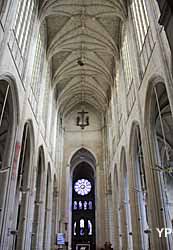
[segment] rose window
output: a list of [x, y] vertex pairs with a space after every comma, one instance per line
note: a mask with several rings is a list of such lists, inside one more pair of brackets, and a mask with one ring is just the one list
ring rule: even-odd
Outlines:
[[91, 184], [88, 180], [84, 179], [80, 179], [74, 184], [74, 188], [75, 192], [78, 192], [76, 193], [83, 196], [88, 194], [91, 190]]

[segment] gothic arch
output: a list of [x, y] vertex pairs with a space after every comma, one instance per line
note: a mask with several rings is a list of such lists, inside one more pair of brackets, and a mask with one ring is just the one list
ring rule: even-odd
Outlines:
[[[150, 122], [150, 115], [151, 109], [152, 103], [151, 105], [152, 99], [152, 93], [153, 87], [160, 83], [163, 83], [163, 85], [165, 81], [163, 77], [159, 75], [153, 75], [148, 82], [148, 87], [146, 92], [145, 103], [144, 116], [144, 120], [145, 128], [146, 126], [149, 130]], [[166, 85], [165, 86], [166, 88]]]
[[[94, 250], [96, 242], [96, 229], [95, 218], [96, 214], [95, 207], [95, 199], [96, 182], [95, 178], [96, 172], [96, 160], [94, 156], [88, 150], [84, 148], [80, 148], [79, 150], [74, 153], [70, 161], [71, 173], [70, 197], [70, 206], [73, 209], [69, 213], [70, 218], [71, 236], [72, 241], [70, 242], [75, 250], [77, 242], [82, 243], [90, 241], [90, 248]], [[84, 191], [80, 188], [82, 182], [85, 187]], [[72, 199], [72, 205], [71, 203]]]
[[138, 205], [134, 208], [133, 208], [135, 216], [133, 216], [133, 229], [136, 233], [133, 240], [136, 245], [143, 249], [151, 249], [150, 242], [150, 235], [148, 234], [149, 226], [149, 219], [148, 198], [147, 177], [146, 175], [144, 158], [143, 149], [143, 145], [141, 135], [140, 126], [138, 122], [134, 121], [132, 125], [131, 131], [130, 150], [129, 154], [131, 157], [131, 174], [132, 184], [134, 188], [133, 193], [133, 199], [136, 203]]
[[7, 76], [0, 76], [0, 127], [1, 131], [0, 136], [4, 143], [1, 141], [0, 145], [2, 146], [0, 149], [0, 159], [2, 156], [2, 150], [7, 157], [3, 157], [6, 162], [4, 162], [4, 167], [5, 165], [7, 166], [11, 165], [11, 158], [9, 155], [13, 153], [12, 152], [16, 138], [16, 131], [19, 121], [19, 110], [18, 93], [16, 88], [15, 81], [13, 81], [11, 77]]
[[166, 86], [164, 82], [159, 80], [159, 79], [154, 78], [153, 83], [150, 83], [146, 100], [145, 117], [146, 124], [145, 124], [149, 136], [150, 142], [153, 148], [155, 148], [155, 153], [153, 156], [153, 160], [154, 162], [159, 164], [160, 160], [157, 153], [159, 149], [157, 144], [156, 141], [158, 140], [161, 142], [165, 141], [165, 147], [171, 147], [172, 142], [168, 139], [169, 135], [171, 140], [172, 135], [167, 133], [172, 133], [172, 129], [171, 129], [173, 121], [172, 120], [172, 113], [171, 109], [170, 102]]
[[[163, 103], [167, 102], [166, 107], [170, 106], [170, 102], [169, 100], [167, 88], [163, 78], [158, 75], [152, 77], [148, 83], [148, 87], [146, 96], [145, 101], [144, 120], [144, 124], [146, 129], [146, 133], [148, 137], [149, 142], [151, 146], [152, 153], [151, 155], [151, 159], [153, 162], [153, 164], [158, 163], [158, 165], [160, 160], [158, 157], [158, 147], [156, 141], [157, 141], [157, 137], [155, 127], [156, 119], [159, 118], [159, 112], [158, 108], [161, 109], [163, 108], [158, 106], [160, 106], [160, 101]], [[169, 111], [170, 115], [172, 115], [171, 106]], [[162, 100], [160, 100], [161, 95], [163, 96]], [[157, 92], [157, 87], [159, 90], [158, 95]], [[159, 100], [156, 100], [156, 93], [157, 95], [157, 99]]]
[[[18, 94], [15, 82], [10, 76], [6, 75], [1, 75], [0, 78], [0, 181], [1, 185], [0, 200], [1, 207], [0, 208], [1, 212], [0, 213], [0, 237], [2, 236], [1, 233], [4, 231], [1, 231], [3, 223], [2, 223], [6, 218], [2, 215], [4, 215], [4, 211], [8, 209], [8, 204], [5, 202], [6, 196], [9, 192], [10, 182], [10, 173], [12, 170], [17, 168], [17, 162], [13, 160], [14, 154], [18, 155], [19, 143], [16, 143], [16, 137], [17, 129], [19, 121], [19, 107]], [[13, 178], [16, 174], [14, 170], [13, 174], [14, 174]]]
[[[25, 228], [26, 230], [29, 217], [28, 219], [28, 214], [29, 206], [28, 206], [30, 198], [29, 192], [31, 188], [32, 179], [31, 181], [33, 163], [34, 145], [33, 130], [32, 123], [30, 120], [26, 121], [24, 125], [21, 146], [20, 155], [18, 168], [17, 173], [16, 186], [14, 200], [14, 207], [12, 213], [13, 217], [12, 224], [13, 227], [17, 233], [13, 235], [13, 248], [16, 249], [24, 248], [26, 235], [25, 234]], [[23, 217], [26, 217], [25, 221], [23, 221]]]
[[19, 123], [20, 119], [20, 112], [19, 97], [17, 85], [15, 77], [11, 74], [9, 73], [4, 74], [0, 75], [0, 82], [6, 82], [10, 85], [10, 89], [12, 94], [12, 102], [14, 106], [13, 106], [15, 114], [15, 117], [14, 117], [17, 124]]
[[[166, 226], [168, 227], [172, 227], [173, 217], [173, 211], [170, 205], [173, 201], [172, 196], [173, 183], [172, 178], [173, 171], [171, 170], [172, 166], [173, 158], [173, 122], [172, 113], [168, 89], [164, 81], [161, 77], [155, 77], [149, 82], [149, 86], [146, 100], [145, 119], [146, 125], [145, 123], [149, 143], [152, 168], [152, 175], [150, 176], [155, 182], [155, 191], [157, 194], [157, 198], [155, 201], [156, 206], [161, 206], [163, 210], [162, 216], [157, 223], [158, 223], [160, 227]], [[172, 245], [172, 238], [168, 237], [167, 243], [164, 239], [162, 244], [164, 244], [166, 249], [170, 245]], [[167, 171], [169, 168], [171, 172]]]
[[38, 153], [38, 157], [40, 155], [42, 163], [41, 165], [43, 173], [44, 171], [45, 173], [46, 168], [45, 155], [44, 151], [45, 153], [44, 148], [42, 144], [39, 148]]
[[131, 158], [132, 161], [133, 159], [133, 154], [135, 143], [135, 136], [136, 128], [139, 127], [140, 127], [139, 122], [135, 120], [134, 122], [133, 120], [130, 131], [129, 147], [129, 155]]
[[82, 162], [85, 157], [85, 162], [87, 162], [93, 169], [95, 173], [96, 163], [97, 161], [95, 156], [93, 152], [88, 149], [84, 147], [82, 147], [74, 151], [72, 156], [71, 154], [69, 161], [71, 168], [71, 173], [73, 173], [75, 167]]
[[33, 121], [30, 119], [29, 119], [24, 123], [27, 124], [28, 124], [28, 126], [30, 137], [31, 149], [30, 147], [31, 153], [31, 155], [32, 157], [35, 151], [35, 134], [34, 130]]

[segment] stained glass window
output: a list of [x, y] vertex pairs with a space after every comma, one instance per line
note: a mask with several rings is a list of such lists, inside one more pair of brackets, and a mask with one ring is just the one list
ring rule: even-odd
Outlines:
[[84, 219], [81, 219], [80, 222], [80, 228], [84, 228]]
[[92, 224], [90, 220], [88, 220], [88, 235], [92, 235]]
[[82, 209], [82, 203], [83, 202], [79, 201], [79, 209]]
[[83, 196], [88, 194], [91, 190], [91, 183], [86, 179], [80, 179], [75, 183], [74, 188], [75, 192], [78, 192], [76, 193]]
[[75, 210], [77, 210], [77, 201], [74, 201], [73, 208]]
[[[95, 232], [95, 178], [93, 169], [86, 163], [82, 162], [74, 169], [72, 183], [72, 225], [71, 223], [72, 231], [72, 249], [77, 249], [77, 244], [88, 244], [90, 241], [90, 250], [95, 250], [96, 241]], [[77, 207], [77, 209], [74, 208]], [[77, 206], [76, 204], [77, 201]]]
[[84, 210], [87, 210], [87, 201], [84, 201]]
[[80, 235], [83, 236], [84, 234], [84, 219], [81, 219], [80, 222]]
[[89, 209], [92, 210], [92, 201], [89, 201]]
[[76, 235], [76, 221], [74, 224], [74, 235]]

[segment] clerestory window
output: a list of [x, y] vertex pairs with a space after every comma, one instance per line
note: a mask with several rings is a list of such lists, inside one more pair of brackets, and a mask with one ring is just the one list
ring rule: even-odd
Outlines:
[[141, 51], [143, 47], [144, 41], [145, 43], [145, 38], [147, 34], [149, 26], [149, 20], [147, 11], [146, 7], [146, 3], [145, 0], [133, 0], [132, 5], [132, 10], [134, 21], [135, 28], [136, 30], [137, 38], [139, 49], [139, 51]]

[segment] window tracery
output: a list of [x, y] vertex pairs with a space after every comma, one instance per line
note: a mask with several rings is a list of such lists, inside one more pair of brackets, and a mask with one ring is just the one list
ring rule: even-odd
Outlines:
[[76, 193], [77, 191], [77, 195], [78, 194], [83, 196], [88, 194], [91, 190], [91, 183], [86, 179], [80, 179], [75, 183], [74, 188]]

